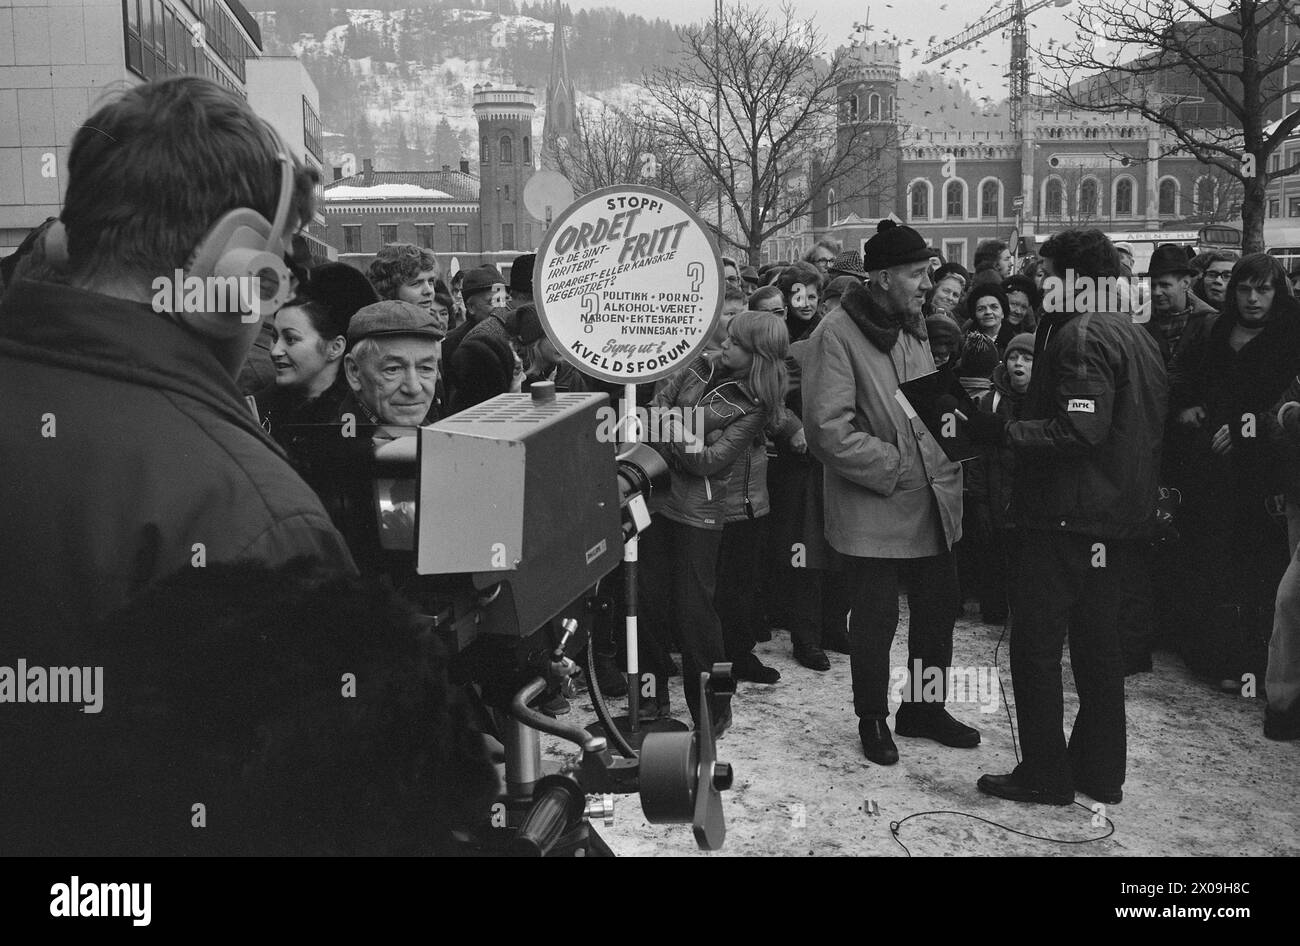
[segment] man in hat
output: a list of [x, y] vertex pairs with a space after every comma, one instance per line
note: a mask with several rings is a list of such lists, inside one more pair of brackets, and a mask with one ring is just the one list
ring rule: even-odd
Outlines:
[[862, 256], [856, 249], [840, 253], [829, 265], [828, 272], [831, 277], [844, 276], [849, 276], [864, 282], [869, 276], [863, 268]]
[[1167, 368], [1184, 335], [1207, 316], [1217, 314], [1215, 309], [1195, 296], [1191, 291], [1192, 281], [1197, 274], [1183, 248], [1174, 244], [1161, 244], [1153, 253], [1146, 276], [1150, 281], [1152, 315], [1147, 327], [1159, 345]]
[[467, 332], [448, 360], [447, 369], [452, 393], [448, 413], [457, 413], [500, 394], [520, 390], [523, 379], [523, 364], [515, 350], [530, 345], [545, 336], [535, 309], [531, 303], [516, 309], [496, 308]]
[[360, 409], [357, 422], [401, 426], [418, 426], [435, 421], [435, 389], [439, 371], [440, 343], [444, 335], [435, 317], [425, 309], [415, 304], [396, 300], [387, 300], [361, 308], [351, 319], [348, 330], [349, 351], [343, 362], [352, 395], [341, 405], [341, 414], [347, 414], [353, 406]]
[[899, 759], [887, 721], [889, 710], [890, 648], [898, 622], [899, 585], [907, 583], [910, 607], [908, 681], [895, 722], [899, 735], [929, 738], [951, 747], [975, 747], [980, 733], [950, 717], [944, 706], [955, 619], [960, 603], [952, 547], [961, 535], [962, 473], [920, 421], [895, 399], [900, 382], [934, 372], [922, 314], [930, 261], [935, 252], [915, 230], [886, 220], [866, 246], [863, 266], [871, 281], [851, 288], [807, 340], [791, 347], [804, 372], [804, 426], [810, 450], [824, 465], [826, 539], [847, 560], [854, 597], [850, 622], [852, 687], [861, 743], [867, 758], [883, 766]]
[[536, 257], [535, 253], [527, 253], [516, 258], [511, 265], [509, 279], [509, 292], [510, 304], [512, 308], [516, 308], [533, 303], [533, 277]]
[[1135, 260], [1133, 247], [1130, 243], [1124, 242], [1116, 242], [1114, 246], [1120, 257], [1121, 264], [1123, 269], [1127, 274], [1131, 275]]
[[[509, 303], [507, 283], [495, 266], [485, 264], [464, 273], [461, 285], [461, 296], [466, 312], [466, 320], [449, 332], [442, 346], [443, 365], [450, 366], [461, 342], [474, 326], [489, 316], [494, 309], [507, 307]], [[443, 379], [446, 390], [446, 403], [450, 404], [455, 397], [454, 389], [455, 379], [448, 370]]]

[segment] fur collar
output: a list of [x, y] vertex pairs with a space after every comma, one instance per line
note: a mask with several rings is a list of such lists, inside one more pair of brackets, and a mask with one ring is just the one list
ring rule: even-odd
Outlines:
[[865, 286], [857, 285], [849, 289], [840, 300], [840, 306], [870, 342], [887, 355], [897, 342], [900, 332], [905, 331], [920, 341], [927, 341], [923, 315], [892, 315], [885, 312], [873, 298]]

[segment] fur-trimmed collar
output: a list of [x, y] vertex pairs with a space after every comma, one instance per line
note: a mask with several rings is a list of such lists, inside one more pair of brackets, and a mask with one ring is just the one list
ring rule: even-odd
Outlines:
[[889, 353], [897, 342], [900, 332], [905, 331], [920, 341], [927, 341], [923, 315], [892, 315], [885, 312], [873, 298], [866, 286], [852, 286], [840, 300], [840, 306], [868, 340], [884, 353]]

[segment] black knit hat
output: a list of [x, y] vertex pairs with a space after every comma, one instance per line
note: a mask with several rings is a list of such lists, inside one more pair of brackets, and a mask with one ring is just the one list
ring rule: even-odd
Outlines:
[[951, 275], [955, 275], [961, 279], [964, 284], [968, 284], [971, 280], [970, 274], [961, 264], [953, 262], [948, 262], [938, 267], [931, 276], [931, 282], [936, 285], [943, 279]]
[[878, 223], [877, 232], [866, 244], [864, 250], [863, 268], [869, 272], [925, 261], [939, 255], [938, 251], [927, 245], [924, 238], [911, 227], [900, 225], [888, 218]]

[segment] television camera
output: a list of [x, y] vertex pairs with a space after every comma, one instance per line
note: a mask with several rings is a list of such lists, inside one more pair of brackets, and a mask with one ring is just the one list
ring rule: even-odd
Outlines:
[[[650, 526], [653, 497], [666, 489], [669, 470], [659, 454], [644, 444], [617, 445], [600, 441], [598, 410], [609, 401], [605, 394], [556, 393], [551, 383], [537, 383], [528, 394], [504, 394], [440, 422], [421, 428], [379, 428], [374, 439], [369, 475], [372, 519], [364, 541], [379, 542], [378, 561], [400, 590], [421, 608], [453, 654], [453, 675], [472, 686], [504, 747], [505, 792], [469, 845], [473, 853], [545, 856], [612, 854], [590, 823], [601, 818], [612, 824], [614, 795], [639, 793], [645, 818], [652, 823], [691, 823], [700, 848], [718, 849], [726, 836], [720, 793], [732, 785], [731, 766], [717, 760], [713, 720], [726, 719], [734, 686], [727, 663], [686, 684], [701, 687], [701, 722], [694, 732], [647, 732], [636, 747], [617, 726], [598, 687], [590, 633], [600, 607], [592, 590], [623, 561], [624, 542]], [[579, 668], [574, 658], [586, 642], [588, 682], [599, 722], [588, 729], [550, 717], [534, 706], [565, 690]], [[541, 733], [569, 741], [581, 749], [581, 763], [564, 771], [546, 771], [541, 760]]]

